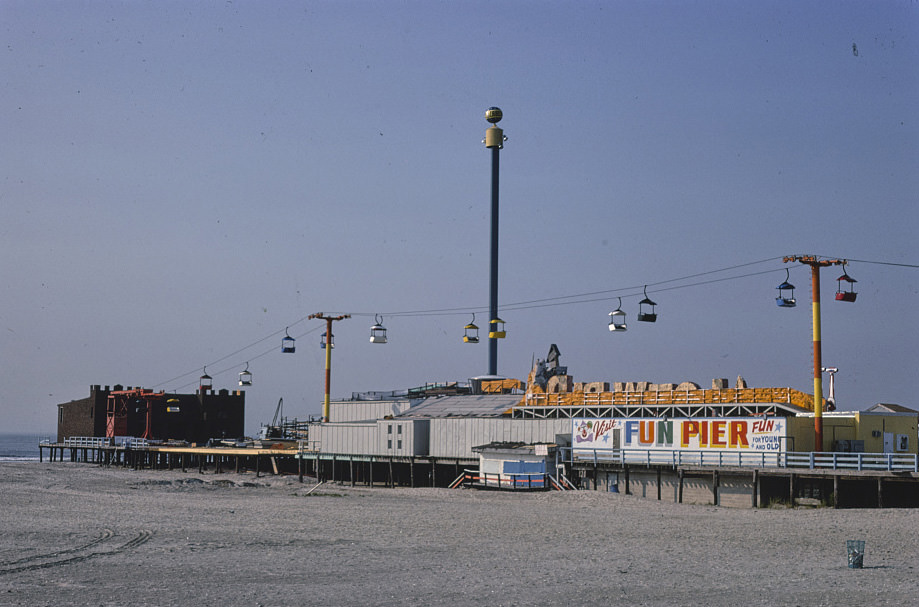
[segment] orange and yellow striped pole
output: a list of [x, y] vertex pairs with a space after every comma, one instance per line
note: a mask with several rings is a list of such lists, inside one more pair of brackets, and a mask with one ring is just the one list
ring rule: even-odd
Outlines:
[[823, 452], [822, 383], [822, 364], [821, 331], [820, 290], [820, 264], [811, 262], [812, 282], [812, 308], [814, 384], [814, 417], [815, 439], [815, 452]]
[[840, 259], [819, 259], [815, 256], [799, 256], [795, 255], [782, 258], [785, 263], [796, 261], [810, 266], [812, 274], [812, 292], [813, 366], [814, 387], [813, 402], [815, 438], [814, 450], [821, 453], [824, 449], [823, 438], [823, 417], [822, 372], [821, 329], [820, 291], [820, 268], [825, 266], [838, 265], [845, 265], [848, 261]]
[[333, 346], [332, 325], [333, 321], [339, 321], [345, 319], [350, 318], [350, 313], [332, 317], [326, 316], [322, 312], [309, 315], [307, 319], [316, 319], [325, 320], [327, 327], [324, 345], [325, 351], [325, 386], [322, 415], [321, 422], [330, 422], [330, 397], [331, 375], [331, 350]]

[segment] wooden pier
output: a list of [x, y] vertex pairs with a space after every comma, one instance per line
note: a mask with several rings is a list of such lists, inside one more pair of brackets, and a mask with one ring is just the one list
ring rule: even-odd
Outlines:
[[93, 463], [103, 466], [117, 466], [135, 469], [180, 469], [184, 471], [195, 468], [202, 474], [209, 470], [215, 473], [253, 471], [259, 476], [263, 472], [277, 474], [295, 469], [297, 449], [241, 447], [217, 447], [138, 445], [129, 442], [118, 446], [106, 440], [93, 441], [89, 440], [73, 441], [69, 440], [62, 443], [39, 443], [39, 459], [44, 462], [46, 450], [49, 462], [63, 461]]
[[817, 506], [837, 508], [858, 508], [919, 507], [919, 474], [909, 471], [779, 468], [767, 467], [759, 468], [727, 466], [668, 466], [598, 462], [594, 463], [578, 462], [573, 465], [573, 473], [582, 489], [607, 490], [665, 501], [747, 508], [767, 507], [772, 505], [801, 506]]
[[[593, 459], [568, 461], [572, 482], [580, 489], [615, 491], [657, 500], [736, 507], [755, 508], [776, 504], [825, 506], [839, 508], [919, 507], [919, 472], [904, 470], [864, 470], [773, 467], [631, 464]], [[301, 483], [306, 475], [325, 481], [354, 485], [397, 487], [454, 487], [479, 461], [471, 458], [439, 458], [428, 456], [378, 456], [324, 453], [308, 449], [213, 446], [204, 447], [151, 445], [136, 441], [115, 444], [109, 439], [88, 438], [39, 444], [40, 460], [82, 462], [139, 469], [196, 470], [200, 473], [245, 472], [280, 474], [297, 474]]]
[[457, 478], [463, 474], [466, 467], [478, 465], [478, 458], [441, 458], [430, 456], [380, 456], [326, 453], [308, 450], [301, 450], [298, 457], [301, 480], [304, 472], [323, 481], [348, 483], [352, 486], [358, 485], [396, 487], [449, 487]]
[[262, 472], [297, 474], [302, 483], [304, 476], [316, 477], [320, 480], [355, 485], [398, 487], [448, 487], [465, 468], [478, 463], [478, 459], [464, 458], [439, 458], [427, 456], [371, 456], [323, 453], [305, 448], [289, 448], [285, 449], [217, 446], [206, 447], [149, 445], [139, 439], [115, 445], [109, 438], [73, 438], [61, 443], [39, 443], [40, 461], [44, 461], [47, 452], [48, 460], [93, 463], [102, 466], [117, 466], [135, 469], [176, 469], [218, 473], [254, 471], [258, 477]]

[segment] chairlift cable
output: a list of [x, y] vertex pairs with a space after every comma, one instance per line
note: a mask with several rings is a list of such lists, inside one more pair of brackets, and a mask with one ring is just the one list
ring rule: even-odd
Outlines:
[[[651, 292], [665, 292], [735, 280], [771, 273], [777, 271], [773, 269], [662, 287], [674, 283], [773, 261], [783, 257], [771, 257], [765, 259], [729, 266], [722, 268], [640, 285], [508, 303], [501, 306], [503, 311], [516, 311], [540, 308], [593, 303], [625, 297], [637, 297], [643, 293], [647, 296], [646, 287], [658, 287]], [[448, 316], [460, 314], [488, 313], [488, 308], [484, 306], [472, 307], [462, 307], [386, 312], [382, 315], [393, 317]], [[263, 342], [276, 337], [287, 330], [277, 331], [207, 364], [215, 365], [241, 353]], [[841, 257], [834, 257], [852, 262], [912, 268], [919, 268], [919, 264], [912, 264], [865, 260]], [[154, 384], [154, 388], [163, 386], [197, 373], [196, 368], [166, 381]], [[247, 357], [249, 361], [256, 360], [276, 351], [276, 346], [254, 356]], [[350, 316], [367, 316], [376, 318], [379, 312], [355, 312]], [[308, 320], [308, 316], [289, 324], [288, 328]], [[323, 327], [318, 326], [296, 337], [308, 335]], [[238, 363], [216, 373], [225, 373], [238, 367]], [[180, 389], [197, 384], [196, 380], [176, 389]]]

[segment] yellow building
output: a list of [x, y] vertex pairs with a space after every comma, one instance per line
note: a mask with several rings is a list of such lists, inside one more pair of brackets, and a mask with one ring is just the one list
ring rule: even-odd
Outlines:
[[[916, 454], [919, 440], [919, 412], [897, 405], [877, 405], [865, 411], [850, 411], [824, 412], [822, 416], [824, 445], [820, 451], [912, 454]], [[814, 438], [814, 413], [806, 412], [789, 419], [789, 431], [793, 444], [788, 445], [789, 450], [801, 452], [815, 451]]]

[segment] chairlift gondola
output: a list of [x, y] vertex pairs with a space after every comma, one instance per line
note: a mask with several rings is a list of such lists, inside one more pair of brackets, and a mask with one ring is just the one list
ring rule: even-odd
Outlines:
[[199, 379], [199, 386], [203, 392], [205, 390], [211, 389], [212, 385], [212, 377], [206, 373], [206, 365], [203, 371], [203, 375]]
[[505, 325], [504, 321], [499, 318], [494, 318], [490, 322], [489, 338], [498, 338], [498, 339], [506, 337], [506, 332], [504, 326]]
[[[857, 281], [849, 276], [846, 272], [845, 268], [843, 265], [844, 274], [837, 279], [838, 286], [836, 294], [836, 300], [841, 301], [852, 302], [856, 301], [857, 294], [854, 290], [854, 285]], [[843, 281], [849, 284], [848, 290], [843, 290]]]
[[[786, 270], [786, 280], [775, 288], [779, 290], [779, 294], [775, 301], [779, 307], [785, 307], [790, 308], [796, 306], [796, 301], [794, 295], [794, 286], [789, 281], [790, 276], [788, 267]], [[786, 293], [787, 290], [790, 293]]]
[[[637, 320], [643, 322], [656, 322], [657, 316], [655, 309], [656, 303], [654, 302], [647, 296], [646, 285], [644, 287], [644, 299], [639, 302], [639, 312], [637, 316]], [[650, 306], [650, 311], [648, 312], [644, 311], [643, 306]]]
[[382, 316], [375, 316], [375, 324], [371, 327], [370, 342], [373, 343], [387, 343], [386, 329], [382, 324]]
[[626, 313], [621, 310], [621, 298], [620, 296], [617, 309], [609, 313], [610, 318], [609, 325], [609, 331], [614, 332], [622, 332], [627, 330], [627, 325], [625, 322]]
[[287, 330], [289, 328], [285, 328], [285, 332], [286, 336], [282, 340], [282, 353], [295, 353], [295, 338], [290, 336]]
[[238, 386], [252, 386], [252, 373], [248, 371], [249, 365], [247, 361], [245, 370], [239, 373]]
[[472, 321], [464, 327], [464, 334], [463, 339], [464, 343], [479, 343], [479, 333], [478, 335], [479, 327], [474, 324], [475, 316], [473, 313]]
[[334, 344], [334, 334], [331, 334], [330, 339], [327, 340], [327, 332], [323, 332], [321, 335], [320, 345], [321, 349], [327, 349], [327, 342], [329, 347], [334, 349], [335, 345]]

